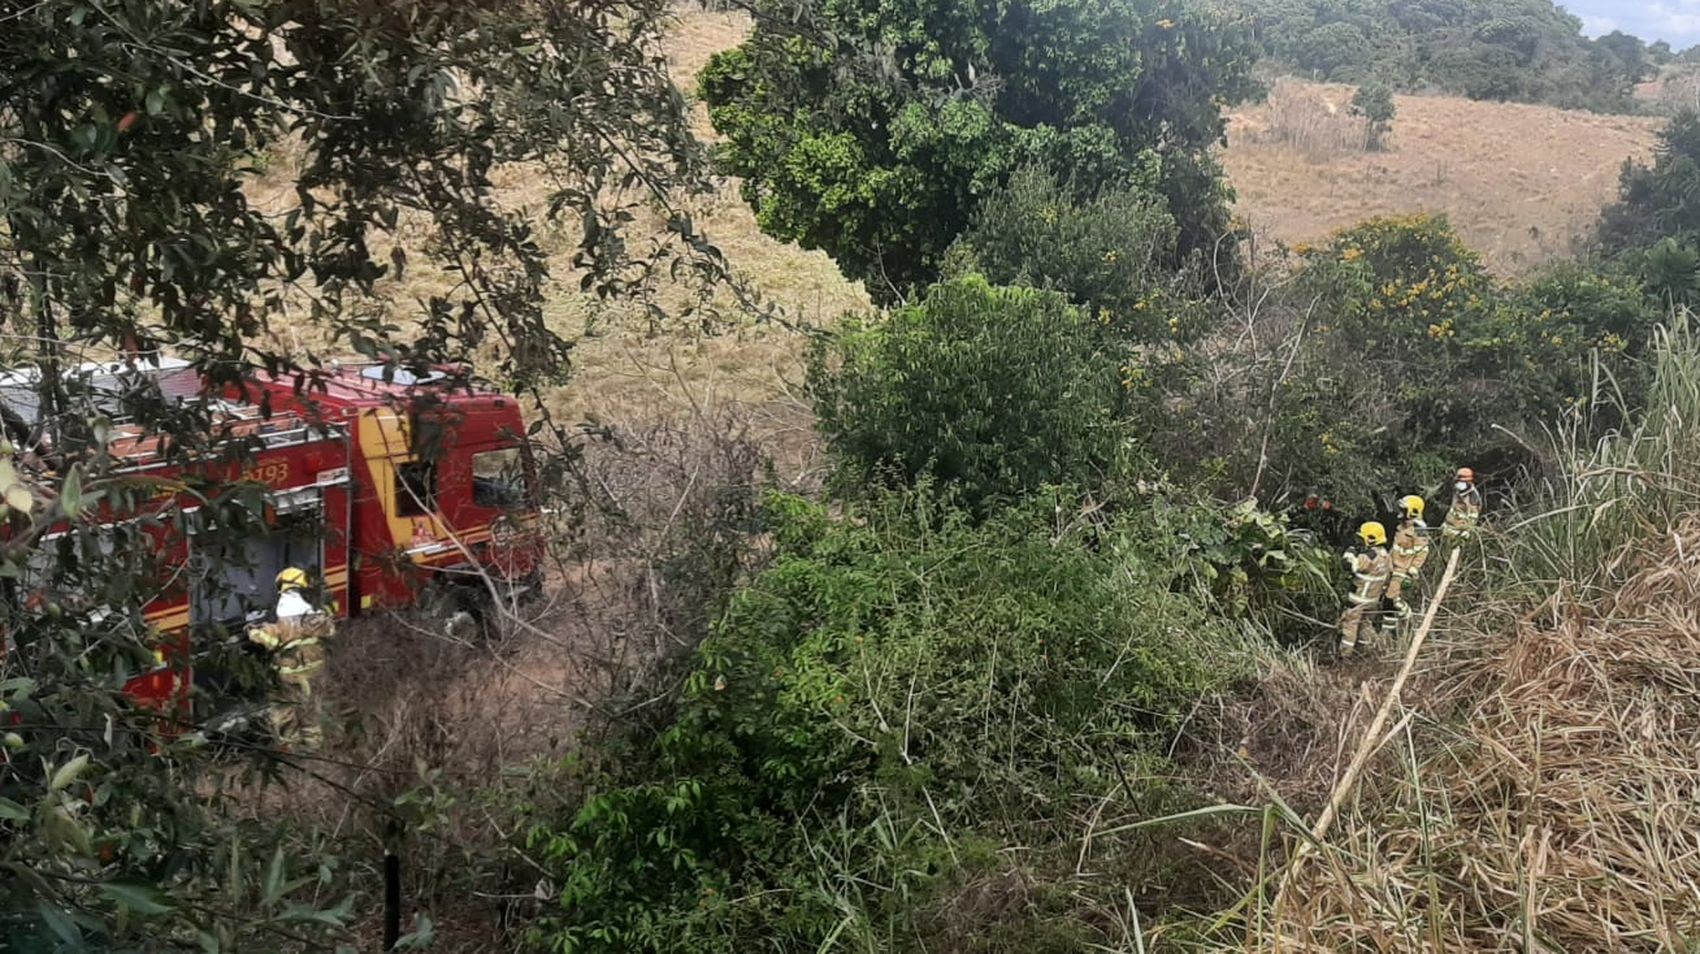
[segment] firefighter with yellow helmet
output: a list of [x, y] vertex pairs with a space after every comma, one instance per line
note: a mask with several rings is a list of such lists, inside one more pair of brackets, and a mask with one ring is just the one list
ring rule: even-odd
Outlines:
[[1426, 508], [1426, 501], [1418, 495], [1407, 495], [1398, 502], [1402, 519], [1395, 532], [1390, 557], [1390, 578], [1385, 595], [1391, 606], [1391, 611], [1384, 614], [1382, 622], [1382, 633], [1391, 638], [1396, 632], [1399, 624], [1414, 614], [1406, 594], [1408, 589], [1414, 597], [1417, 581], [1430, 556], [1431, 543], [1428, 527], [1423, 519]]
[[1340, 648], [1343, 655], [1353, 652], [1361, 641], [1367, 641], [1374, 633], [1372, 614], [1379, 610], [1388, 587], [1391, 565], [1387, 544], [1388, 540], [1385, 527], [1380, 522], [1366, 522], [1359, 528], [1359, 538], [1363, 545], [1363, 550], [1345, 554], [1345, 562], [1354, 575], [1353, 589], [1348, 596], [1348, 605], [1340, 620], [1341, 639]]
[[289, 566], [275, 577], [279, 594], [272, 622], [250, 631], [250, 639], [269, 651], [280, 678], [281, 691], [272, 709], [272, 721], [280, 740], [287, 745], [301, 744], [316, 746], [320, 738], [318, 706], [312, 685], [312, 677], [322, 667], [325, 657], [324, 639], [330, 635], [331, 619], [308, 599], [309, 577], [303, 569]]
[[1476, 477], [1472, 468], [1464, 467], [1457, 471], [1451, 505], [1446, 515], [1443, 526], [1443, 539], [1451, 545], [1473, 537], [1480, 519], [1482, 508], [1482, 496], [1476, 485]]

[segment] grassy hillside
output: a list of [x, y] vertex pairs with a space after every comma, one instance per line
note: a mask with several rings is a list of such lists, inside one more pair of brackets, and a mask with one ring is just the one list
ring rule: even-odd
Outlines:
[[1594, 222], [1605, 204], [1615, 197], [1619, 170], [1626, 159], [1647, 157], [1662, 119], [1601, 115], [1529, 105], [1478, 102], [1452, 97], [1397, 97], [1398, 114], [1385, 151], [1365, 151], [1352, 136], [1359, 123], [1347, 114], [1352, 87], [1278, 82], [1267, 103], [1242, 108], [1234, 114], [1224, 160], [1238, 195], [1238, 211], [1262, 236], [1290, 243], [1309, 242], [1373, 216], [1411, 212], [1440, 212], [1448, 214], [1466, 241], [1502, 273], [1522, 273], [1571, 252], [1575, 236]]

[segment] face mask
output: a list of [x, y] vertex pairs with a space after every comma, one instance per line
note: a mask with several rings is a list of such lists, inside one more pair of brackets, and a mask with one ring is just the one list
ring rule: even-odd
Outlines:
[[1459, 482], [1454, 485], [1456, 490], [1461, 493], [1465, 492], [1469, 489], [1469, 485], [1464, 482]]

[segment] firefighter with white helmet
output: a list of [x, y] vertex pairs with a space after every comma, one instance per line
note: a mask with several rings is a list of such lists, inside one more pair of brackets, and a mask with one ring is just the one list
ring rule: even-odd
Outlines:
[[312, 676], [323, 666], [325, 655], [323, 639], [330, 634], [331, 622], [328, 616], [308, 599], [309, 578], [305, 570], [289, 566], [275, 577], [279, 592], [273, 622], [251, 630], [250, 639], [269, 651], [278, 670], [281, 686], [280, 696], [272, 708], [273, 725], [281, 740], [287, 744], [317, 745], [320, 735], [317, 701], [312, 689]]
[[1452, 501], [1443, 525], [1443, 540], [1455, 544], [1473, 536], [1480, 519], [1482, 507], [1482, 496], [1476, 485], [1476, 477], [1472, 468], [1464, 467], [1457, 470]]
[[1353, 589], [1348, 596], [1348, 605], [1340, 620], [1341, 639], [1340, 648], [1343, 655], [1353, 652], [1361, 641], [1367, 641], [1374, 633], [1372, 613], [1378, 610], [1387, 590], [1391, 568], [1385, 527], [1380, 522], [1366, 522], [1359, 528], [1359, 538], [1363, 545], [1363, 551], [1345, 553], [1345, 562], [1354, 575]]
[[1391, 611], [1384, 614], [1382, 622], [1383, 634], [1390, 637], [1394, 635], [1400, 622], [1410, 618], [1414, 614], [1406, 594], [1408, 588], [1414, 594], [1417, 580], [1430, 555], [1429, 529], [1423, 519], [1426, 508], [1426, 501], [1418, 495], [1406, 495], [1399, 502], [1402, 520], [1395, 532], [1390, 558], [1391, 573], [1385, 597], [1391, 604]]

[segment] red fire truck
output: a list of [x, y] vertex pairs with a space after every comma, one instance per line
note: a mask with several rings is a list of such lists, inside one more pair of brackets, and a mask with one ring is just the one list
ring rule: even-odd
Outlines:
[[[146, 542], [175, 571], [146, 606], [146, 620], [162, 636], [162, 666], [130, 683], [131, 694], [148, 705], [173, 706], [186, 702], [190, 675], [185, 668], [190, 630], [205, 624], [245, 625], [265, 617], [276, 599], [275, 576], [285, 567], [300, 567], [320, 585], [322, 606], [339, 618], [409, 606], [448, 595], [444, 605], [472, 606], [493, 589], [516, 596], [538, 585], [541, 565], [535, 534], [538, 507], [519, 403], [512, 397], [472, 388], [451, 368], [418, 377], [404, 370], [373, 365], [277, 376], [258, 375], [217, 395], [213, 449], [243, 446], [245, 455], [215, 453], [188, 463], [167, 460], [158, 437], [142, 436], [135, 428], [116, 427], [108, 449], [127, 473], [162, 488], [148, 508], [196, 507], [197, 501], [176, 487], [186, 477], [263, 486], [267, 532], [202, 544], [194, 536], [154, 528]], [[200, 381], [188, 364], [157, 360], [147, 369], [166, 399], [204, 396]], [[28, 418], [30, 382], [0, 376], [0, 399], [16, 414]], [[116, 528], [139, 515], [108, 511], [100, 518]]]

